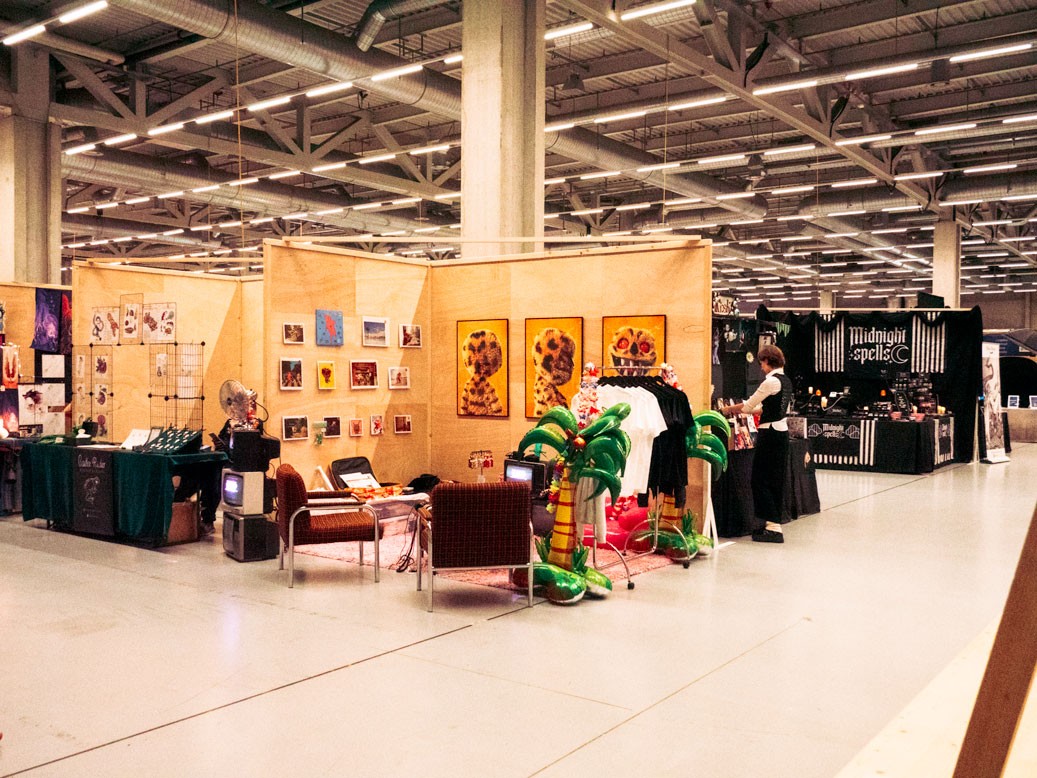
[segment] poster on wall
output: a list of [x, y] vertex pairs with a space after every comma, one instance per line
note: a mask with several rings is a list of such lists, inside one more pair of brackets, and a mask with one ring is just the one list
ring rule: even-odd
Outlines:
[[985, 451], [982, 461], [989, 463], [1002, 463], [1010, 461], [1005, 451], [1005, 445], [1001, 403], [1000, 362], [999, 348], [997, 343], [982, 343], [982, 386], [984, 398], [983, 411], [983, 439]]
[[303, 415], [301, 416], [286, 416], [282, 418], [282, 439], [286, 441], [291, 441], [304, 440], [308, 439], [308, 416]]
[[335, 363], [332, 361], [317, 361], [317, 371], [318, 377], [317, 386], [319, 390], [331, 390], [335, 389]]
[[343, 323], [343, 315], [341, 310], [316, 309], [316, 345], [321, 346], [342, 346], [344, 342]]
[[0, 390], [0, 418], [4, 427], [8, 433], [18, 433], [19, 429], [19, 394], [17, 390], [9, 389]]
[[626, 375], [643, 375], [660, 366], [666, 360], [666, 315], [641, 315], [639, 316], [607, 316], [602, 318], [602, 359], [603, 367], [616, 368], [615, 373]]
[[93, 308], [91, 313], [90, 342], [95, 344], [112, 345], [118, 342], [119, 330], [119, 309], [116, 305], [111, 307], [99, 307]]
[[459, 416], [507, 417], [509, 409], [508, 384], [508, 319], [490, 319], [486, 320], [466, 320], [457, 322], [457, 412]]
[[142, 324], [143, 343], [161, 343], [174, 342], [176, 338], [176, 303], [156, 303], [143, 305]]
[[301, 359], [287, 358], [281, 358], [280, 363], [279, 379], [281, 390], [301, 390], [303, 387], [303, 368]]
[[525, 320], [525, 417], [538, 418], [555, 405], [568, 406], [570, 400], [579, 389], [583, 359], [583, 317], [561, 317], [557, 318], [529, 318]]
[[60, 348], [61, 310], [62, 298], [60, 290], [36, 288], [36, 301], [34, 335], [31, 345], [34, 350], [50, 353], [58, 353]]
[[141, 323], [143, 303], [143, 294], [120, 295], [120, 325], [119, 344], [124, 345], [138, 345], [142, 343], [143, 336]]

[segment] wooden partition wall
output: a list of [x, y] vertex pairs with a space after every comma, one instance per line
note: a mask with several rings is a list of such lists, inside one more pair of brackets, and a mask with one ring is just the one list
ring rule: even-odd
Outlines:
[[36, 288], [46, 288], [67, 290], [71, 287], [39, 284], [28, 284], [8, 282], [0, 284], [0, 302], [4, 303], [6, 312], [5, 321], [5, 333], [7, 343], [19, 346], [22, 382], [30, 382], [34, 377], [34, 359], [35, 351], [30, 347], [34, 337], [36, 304]]
[[[261, 378], [260, 334], [262, 330], [261, 282], [164, 271], [78, 264], [73, 271], [73, 341], [76, 347], [88, 344], [93, 307], [119, 307], [121, 295], [143, 294], [143, 303], [176, 303], [176, 341], [183, 343], [204, 343], [204, 431], [219, 432], [226, 419], [219, 406], [218, 395], [221, 384], [227, 379], [238, 379], [253, 388]], [[113, 396], [111, 441], [123, 441], [131, 429], [150, 426], [151, 409], [148, 394], [150, 366], [148, 345], [113, 346], [111, 390]]]

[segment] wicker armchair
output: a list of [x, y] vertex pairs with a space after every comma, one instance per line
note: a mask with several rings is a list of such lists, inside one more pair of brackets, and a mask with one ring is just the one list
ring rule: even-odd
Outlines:
[[348, 492], [307, 491], [301, 475], [290, 464], [283, 464], [276, 470], [277, 520], [280, 542], [279, 569], [283, 569], [285, 550], [288, 554], [289, 578], [288, 587], [294, 586], [294, 546], [355, 541], [360, 542], [360, 564], [363, 565], [363, 543], [372, 540], [374, 545], [375, 582], [380, 580], [379, 541], [382, 529], [372, 508], [349, 497]]
[[421, 509], [421, 540], [418, 553], [417, 590], [422, 590], [422, 558], [428, 559], [428, 611], [433, 611], [434, 577], [436, 572], [455, 569], [526, 568], [528, 583], [528, 606], [534, 604], [532, 591], [534, 551], [532, 542], [531, 499], [528, 484], [513, 482], [499, 483], [440, 483], [431, 493], [430, 510]]

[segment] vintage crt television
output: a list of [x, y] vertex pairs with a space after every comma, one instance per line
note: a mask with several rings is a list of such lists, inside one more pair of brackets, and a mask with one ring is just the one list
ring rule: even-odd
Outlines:
[[221, 499], [220, 506], [221, 510], [242, 515], [255, 515], [264, 513], [265, 474], [260, 471], [239, 471], [227, 468], [222, 471], [221, 484]]
[[229, 458], [233, 469], [239, 472], [252, 471], [266, 471], [269, 466], [270, 460], [280, 456], [280, 441], [265, 434], [260, 430], [230, 429], [227, 441]]
[[504, 481], [516, 481], [529, 483], [532, 495], [536, 497], [547, 488], [547, 464], [537, 461], [510, 459], [504, 461]]

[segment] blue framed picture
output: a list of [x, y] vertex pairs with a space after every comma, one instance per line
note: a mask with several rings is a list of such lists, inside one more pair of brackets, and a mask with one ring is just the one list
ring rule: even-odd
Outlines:
[[316, 345], [321, 346], [343, 346], [343, 315], [341, 310], [316, 309]]

